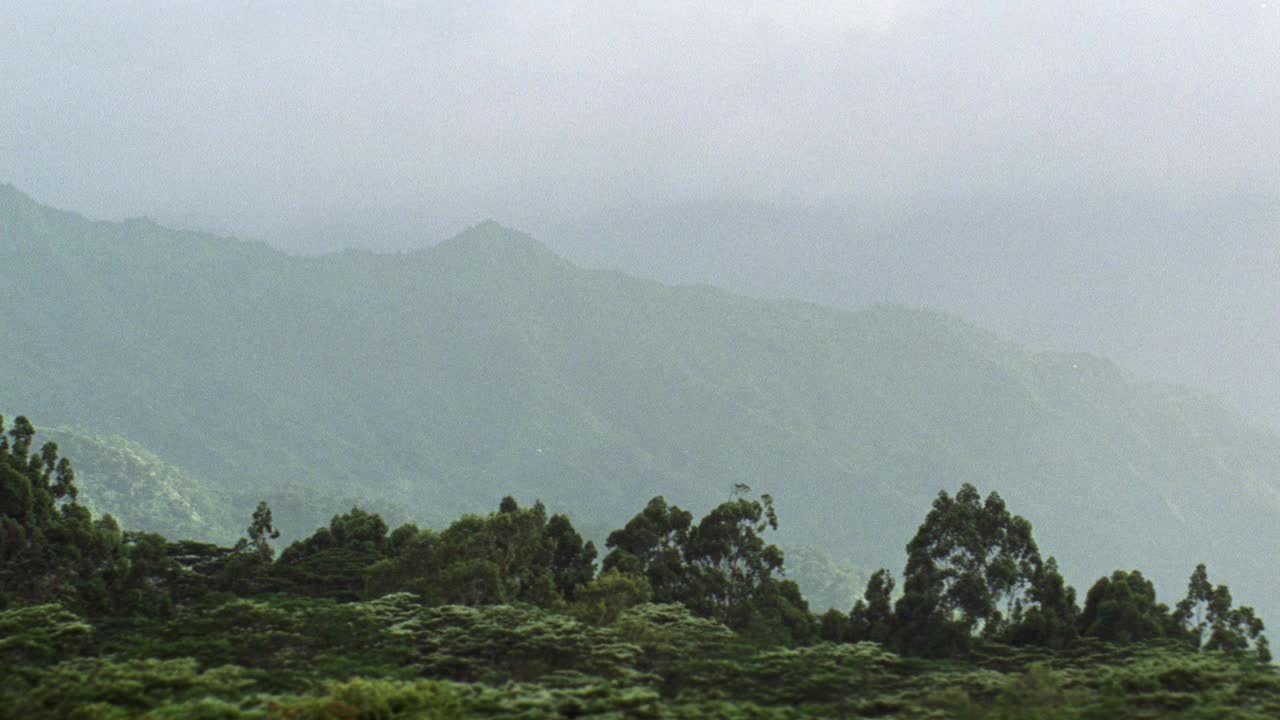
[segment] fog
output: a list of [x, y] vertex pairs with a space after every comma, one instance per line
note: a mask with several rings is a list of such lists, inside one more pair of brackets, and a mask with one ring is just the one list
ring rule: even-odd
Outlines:
[[1280, 72], [1280, 5], [1266, 2], [1024, 3], [867, 2], [751, 3], [726, 9], [670, 4], [514, 4], [171, 3], [7, 3], [0, 26], [0, 176], [45, 203], [104, 219], [148, 215], [168, 224], [263, 239], [294, 253], [353, 246], [392, 250], [427, 245], [485, 217], [527, 230], [573, 260], [673, 281], [710, 282], [757, 294], [793, 296], [850, 307], [893, 301], [941, 308], [1032, 345], [1103, 353], [1146, 375], [1202, 387], [1280, 429]]

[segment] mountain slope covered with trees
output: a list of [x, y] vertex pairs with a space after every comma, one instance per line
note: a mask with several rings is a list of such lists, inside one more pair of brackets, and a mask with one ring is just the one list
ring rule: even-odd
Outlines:
[[240, 534], [238, 508], [251, 506], [250, 501], [218, 492], [216, 487], [195, 478], [151, 452], [137, 442], [115, 435], [105, 436], [66, 427], [38, 429], [42, 436], [58, 445], [62, 453], [76, 459], [79, 502], [99, 514], [111, 514], [126, 527], [145, 529], [171, 537], [196, 538], [225, 542], [233, 540]]
[[277, 532], [269, 504], [260, 501], [241, 539], [229, 547], [125, 530], [110, 515], [96, 516], [80, 503], [76, 472], [55, 442], [43, 442], [26, 417], [0, 424], [0, 718], [310, 718], [318, 720], [467, 717], [720, 717], [729, 718], [892, 717], [915, 718], [1273, 717], [1280, 708], [1280, 682], [1259, 617], [1198, 566], [1189, 578], [1186, 597], [1170, 609], [1139, 571], [1116, 571], [1091, 585], [1082, 608], [1051, 557], [1042, 557], [1028, 520], [1012, 513], [994, 491], [984, 501], [972, 485], [939, 494], [908, 545], [904, 593], [894, 601], [891, 574], [878, 570], [851, 611], [813, 615], [794, 583], [782, 577], [786, 557], [770, 540], [779, 525], [772, 498], [744, 487], [700, 518], [658, 496], [607, 538], [603, 564], [566, 516], [504, 498], [495, 513], [464, 515], [443, 528], [389, 527], [379, 515], [353, 508], [276, 555]]
[[819, 544], [858, 567], [893, 565], [902, 552], [902, 532], [941, 488], [997, 485], [1008, 502], [1040, 520], [1037, 532], [1079, 584], [1120, 567], [1141, 567], [1164, 588], [1181, 588], [1189, 563], [1203, 561], [1231, 579], [1239, 597], [1267, 611], [1280, 544], [1280, 441], [1196, 392], [1144, 382], [1104, 360], [1084, 355], [1035, 353], [942, 314], [892, 306], [849, 313], [798, 302], [754, 300], [706, 287], [675, 287], [573, 266], [525, 235], [487, 222], [431, 249], [395, 255], [347, 252], [317, 257], [290, 257], [261, 244], [169, 230], [148, 221], [96, 222], [39, 205], [9, 186], [0, 188], [0, 291], [12, 306], [0, 319], [11, 379], [0, 385], [0, 407], [106, 435], [123, 434], [223, 491], [253, 490], [270, 499], [281, 527], [296, 537], [354, 502], [432, 524], [492, 505], [508, 493], [564, 509], [587, 537], [602, 538], [654, 494], [687, 507], [712, 508], [742, 482], [777, 497], [783, 541]]

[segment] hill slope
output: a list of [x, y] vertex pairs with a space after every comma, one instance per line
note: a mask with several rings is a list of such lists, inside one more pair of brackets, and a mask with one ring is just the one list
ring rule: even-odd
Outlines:
[[55, 441], [62, 456], [73, 459], [80, 502], [98, 514], [112, 513], [124, 529], [158, 532], [170, 538], [200, 538], [231, 544], [241, 535], [241, 518], [236, 510], [246, 502], [238, 502], [221, 494], [148, 450], [138, 443], [118, 436], [103, 436], [72, 428], [38, 429], [38, 442]]
[[7, 186], [0, 189], [0, 294], [12, 304], [0, 320], [10, 378], [0, 385], [0, 407], [23, 411], [42, 423], [65, 423], [137, 439], [163, 457], [230, 492], [254, 492], [300, 505], [280, 510], [303, 530], [342, 508], [326, 498], [376, 498], [384, 506], [431, 523], [492, 506], [503, 493], [542, 498], [597, 533], [616, 526], [656, 493], [699, 510], [724, 498], [736, 481], [776, 495], [787, 540], [822, 544], [856, 565], [902, 567], [904, 545], [938, 490], [966, 482], [1001, 491], [1013, 510], [1033, 520], [1043, 549], [1058, 556], [1071, 579], [1084, 583], [1115, 567], [1140, 567], [1177, 595], [1198, 560], [1235, 589], [1239, 600], [1267, 607], [1280, 540], [1280, 441], [1189, 390], [1146, 383], [1097, 357], [1033, 353], [948, 316], [890, 306], [849, 313], [801, 303], [755, 300], [704, 287], [675, 287], [572, 266], [526, 236], [487, 222], [429, 250], [392, 256], [350, 252], [316, 257], [290, 257], [262, 245], [164, 229], [147, 221], [101, 223], [42, 207]]

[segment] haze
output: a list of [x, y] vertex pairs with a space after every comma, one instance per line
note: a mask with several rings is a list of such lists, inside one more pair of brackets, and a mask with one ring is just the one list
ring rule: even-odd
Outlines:
[[756, 3], [726, 10], [667, 4], [344, 5], [335, 4], [132, 3], [123, 8], [76, 3], [7, 3], [0, 29], [0, 177], [45, 202], [102, 219], [146, 215], [172, 225], [263, 239], [297, 253], [349, 247], [396, 249], [428, 245], [486, 217], [522, 228], [576, 261], [677, 281], [704, 281], [758, 294], [795, 296], [848, 307], [891, 301], [940, 308], [1027, 343], [1108, 354], [1144, 375], [1206, 387], [1263, 422], [1280, 428], [1280, 157], [1280, 4], [1257, 3], [870, 3]]

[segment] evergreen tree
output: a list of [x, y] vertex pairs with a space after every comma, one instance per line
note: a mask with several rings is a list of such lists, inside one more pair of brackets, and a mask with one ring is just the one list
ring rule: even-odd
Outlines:
[[241, 549], [246, 549], [264, 563], [269, 563], [274, 557], [275, 552], [269, 540], [279, 539], [280, 533], [273, 525], [271, 509], [266, 501], [260, 501], [253, 514], [251, 523], [246, 531], [248, 539], [242, 540]]
[[850, 639], [854, 641], [871, 641], [883, 643], [888, 640], [892, 627], [893, 618], [892, 595], [895, 585], [894, 579], [888, 570], [883, 568], [876, 571], [868, 581], [863, 598], [857, 601], [849, 614], [850, 630]]
[[556, 514], [551, 517], [547, 524], [546, 531], [547, 538], [553, 548], [551, 565], [556, 589], [560, 596], [567, 601], [572, 601], [578, 588], [590, 582], [595, 574], [595, 561], [597, 554], [595, 544], [589, 541], [584, 542], [582, 537], [574, 528], [566, 515]]
[[1080, 634], [1114, 642], [1126, 643], [1181, 635], [1181, 629], [1166, 605], [1157, 602], [1154, 585], [1137, 570], [1128, 573], [1117, 569], [1111, 576], [1101, 578], [1088, 590], [1084, 609], [1080, 617]]
[[976, 489], [966, 482], [954, 498], [942, 490], [909, 545], [903, 595], [896, 610], [895, 633], [901, 647], [925, 654], [952, 654], [963, 651], [968, 642], [961, 639], [977, 632], [987, 637], [999, 637], [1035, 599], [1029, 594], [1043, 565], [1031, 532], [1031, 524], [1022, 517], [1010, 514], [1001, 497], [993, 491], [983, 503]]
[[1054, 649], [1062, 649], [1071, 644], [1078, 636], [1077, 625], [1080, 612], [1076, 599], [1076, 590], [1067, 584], [1058, 569], [1056, 560], [1051, 556], [1039, 570], [1029, 592], [1030, 605], [1025, 612], [1012, 619], [1001, 639], [1016, 645], [1034, 645]]
[[664, 498], [659, 496], [650, 500], [646, 507], [623, 527], [610, 533], [605, 545], [612, 550], [604, 559], [602, 569], [637, 573], [647, 577], [656, 603], [680, 602], [686, 597], [688, 580], [684, 560], [684, 551], [692, 521], [692, 514], [674, 505], [668, 506]]
[[595, 551], [593, 543], [583, 541], [566, 516], [556, 515], [549, 518], [541, 501], [523, 509], [510, 497], [502, 500], [498, 512], [486, 516], [464, 515], [440, 533], [408, 527], [397, 529], [388, 542], [394, 550], [367, 569], [369, 594], [405, 591], [420, 594], [430, 602], [482, 605], [521, 601], [547, 607], [559, 605], [573, 598], [578, 588], [593, 579]]
[[690, 531], [685, 542], [684, 555], [689, 568], [689, 592], [683, 600], [698, 612], [717, 618], [731, 626], [742, 625], [749, 603], [762, 586], [767, 585], [782, 568], [784, 555], [776, 545], [766, 544], [762, 536], [767, 529], [777, 530], [777, 520], [771, 497], [765, 494], [758, 502], [741, 497], [721, 504], [705, 516]]
[[1234, 607], [1230, 589], [1225, 585], [1212, 586], [1208, 578], [1206, 566], [1200, 563], [1189, 578], [1187, 596], [1177, 604], [1173, 616], [1176, 623], [1182, 627], [1193, 645], [1207, 649], [1252, 654], [1265, 661], [1270, 661], [1269, 643], [1264, 633], [1265, 625], [1250, 606]]
[[764, 541], [763, 534], [779, 527], [772, 497], [764, 493], [757, 501], [742, 496], [751, 489], [738, 483], [731, 499], [712, 509], [694, 526], [691, 514], [657, 496], [622, 528], [611, 533], [606, 544], [612, 549], [603, 562], [604, 571], [642, 574], [649, 582], [656, 602], [680, 602], [700, 615], [716, 619], [735, 629], [749, 629], [754, 638], [772, 642], [784, 636], [789, 639], [809, 638], [817, 633], [817, 624], [794, 583], [779, 579], [783, 568], [783, 553], [777, 546]]
[[334, 516], [327, 527], [320, 528], [310, 537], [292, 544], [283, 551], [272, 569], [273, 577], [294, 593], [351, 601], [361, 599], [365, 586], [365, 569], [389, 556], [387, 526], [380, 516], [353, 507], [351, 512]]

